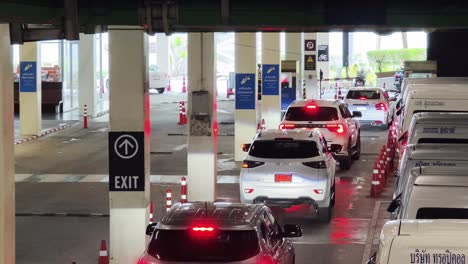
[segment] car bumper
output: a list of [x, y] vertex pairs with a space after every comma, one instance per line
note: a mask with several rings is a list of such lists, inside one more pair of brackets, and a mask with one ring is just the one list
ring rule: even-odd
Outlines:
[[358, 119], [359, 123], [363, 125], [383, 125], [387, 124], [387, 119], [388, 113], [386, 112], [379, 111], [378, 113], [377, 111], [375, 112], [363, 114], [363, 116], [362, 117]]

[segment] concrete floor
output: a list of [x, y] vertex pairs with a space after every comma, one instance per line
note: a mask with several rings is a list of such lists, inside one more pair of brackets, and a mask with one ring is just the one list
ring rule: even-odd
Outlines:
[[[97, 263], [100, 240], [109, 238], [109, 218], [105, 216], [109, 213], [108, 190], [107, 184], [98, 180], [82, 181], [98, 174], [107, 174], [107, 128], [106, 117], [91, 121], [88, 131], [77, 125], [60, 132], [31, 142], [15, 146], [17, 181], [16, 187], [17, 225], [17, 264], [42, 263]], [[304, 237], [295, 239], [296, 259], [297, 264], [320, 263], [340, 264], [361, 263], [375, 248], [380, 229], [387, 217], [384, 210], [391, 196], [389, 191], [378, 198], [369, 198], [372, 166], [380, 147], [386, 139], [387, 132], [371, 128], [362, 131], [363, 154], [360, 160], [354, 163], [350, 171], [337, 171], [337, 201], [333, 219], [330, 224], [323, 224], [314, 220], [294, 219], [284, 219], [285, 222], [297, 223], [304, 228]], [[177, 178], [186, 173], [186, 138], [182, 136], [172, 136], [169, 134], [184, 134], [187, 127], [177, 125], [178, 117], [178, 103], [182, 95], [152, 95], [151, 174]], [[238, 165], [233, 160], [234, 136], [220, 136], [219, 141], [219, 174], [237, 176], [239, 172]], [[174, 192], [173, 197], [179, 197], [179, 186], [172, 184], [155, 182], [151, 186], [151, 198], [155, 205], [155, 218], [159, 219], [164, 214], [165, 190], [170, 187]], [[220, 133], [233, 134], [232, 115], [234, 105], [233, 101], [220, 101], [219, 106], [219, 121], [228, 124], [220, 126]], [[223, 198], [239, 200], [238, 183], [231, 184], [218, 184], [218, 189]], [[105, 214], [104, 217], [84, 217], [88, 214]], [[56, 215], [48, 216], [57, 213], [77, 214], [77, 216]]]

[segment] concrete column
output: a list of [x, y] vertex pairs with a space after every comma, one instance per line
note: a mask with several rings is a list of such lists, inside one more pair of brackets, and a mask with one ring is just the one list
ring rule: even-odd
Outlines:
[[163, 72], [171, 74], [170, 61], [170, 55], [169, 36], [167, 36], [163, 33], [159, 33], [157, 34], [156, 35], [156, 58], [157, 64], [161, 70]]
[[[319, 94], [317, 82], [317, 51], [316, 53], [317, 47], [317, 33], [304, 33], [304, 44], [305, 42], [304, 51], [304, 75], [306, 86], [306, 99], [319, 99]], [[309, 40], [311, 41], [315, 41], [313, 46], [307, 47], [305, 46]], [[310, 69], [309, 67], [312, 63], [316, 66]], [[313, 61], [314, 62], [305, 61], [310, 59], [312, 58]]]
[[148, 65], [148, 38], [144, 31], [134, 27], [127, 28], [120, 26], [115, 30], [109, 29], [110, 80], [111, 89], [110, 94], [110, 131], [115, 132], [144, 132], [145, 143], [144, 148], [145, 191], [115, 192], [110, 192], [110, 263], [114, 264], [127, 263], [136, 263], [146, 246], [146, 237], [145, 232], [148, 221], [149, 192], [150, 144], [149, 95], [147, 63]]
[[216, 61], [214, 33], [188, 33], [188, 114], [189, 118], [188, 145], [188, 155], [187, 159], [188, 171], [188, 201], [214, 201], [217, 196], [216, 185], [217, 181], [217, 127], [216, 104], [216, 83], [215, 79], [216, 71]]
[[[40, 48], [40, 43], [36, 42], [28, 42], [20, 46], [20, 80], [19, 84], [20, 88], [19, 98], [20, 108], [20, 132], [22, 136], [39, 135], [42, 133], [41, 89], [41, 71]], [[21, 77], [21, 71], [25, 72], [25, 78]]]
[[[323, 78], [326, 79], [332, 78], [329, 74], [330, 70], [329, 69], [329, 56], [330, 58], [329, 49], [329, 33], [317, 33], [317, 78], [320, 78], [319, 74], [321, 69], [323, 73]], [[320, 49], [326, 49], [328, 54], [328, 55], [325, 61], [325, 56], [320, 57], [321, 53]], [[327, 87], [329, 87], [329, 82], [325, 81], [322, 81], [321, 88], [322, 86], [322, 92]]]
[[296, 78], [296, 98], [302, 98], [302, 91], [303, 93], [302, 84], [302, 67], [303, 69], [302, 62], [302, 51], [303, 33], [286, 33], [286, 60], [294, 60], [299, 62], [298, 76]]
[[83, 115], [83, 109], [84, 105], [87, 105], [88, 116], [95, 116], [96, 114], [97, 93], [96, 70], [96, 66], [95, 62], [96, 56], [96, 50], [95, 45], [96, 43], [94, 34], [80, 34], [79, 47], [79, 104], [80, 114]]
[[9, 28], [9, 24], [0, 24], [0, 128], [0, 221], [0, 264], [15, 264], [15, 258], [15, 189], [14, 154], [14, 128], [13, 87], [12, 50], [10, 45]]
[[265, 119], [266, 129], [277, 129], [281, 119], [281, 100], [280, 77], [281, 70], [280, 51], [280, 33], [262, 33], [262, 96], [261, 111], [262, 119]]
[[246, 155], [240, 147], [241, 144], [246, 143], [250, 143], [257, 132], [257, 126], [258, 122], [257, 117], [257, 75], [256, 44], [256, 33], [235, 33], [235, 61], [236, 83], [236, 99], [235, 122], [235, 142], [234, 149], [236, 162], [244, 159]]

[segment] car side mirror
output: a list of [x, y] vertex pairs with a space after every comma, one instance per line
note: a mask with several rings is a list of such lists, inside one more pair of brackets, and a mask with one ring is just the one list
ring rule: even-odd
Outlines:
[[149, 224], [146, 229], [146, 235], [151, 236], [155, 230], [156, 228], [157, 223], [151, 223], [153, 224]]
[[396, 197], [395, 197], [389, 205], [387, 209], [387, 212], [392, 213], [394, 213], [399, 206], [400, 206], [401, 202], [401, 194], [400, 194]]
[[284, 224], [284, 231], [282, 232], [282, 236], [285, 237], [290, 237], [288, 238], [297, 237], [301, 237], [302, 235], [302, 230], [299, 226], [290, 224], [286, 224], [285, 226]]
[[362, 112], [358, 111], [353, 111], [352, 113], [352, 117], [362, 117]]
[[368, 262], [367, 260], [366, 264], [375, 264], [376, 262], [376, 253], [374, 253], [370, 258], [369, 256]]
[[335, 153], [340, 152], [342, 148], [341, 145], [337, 144], [331, 144], [330, 148], [329, 146], [329, 151], [333, 153]]
[[241, 148], [244, 152], [248, 152], [251, 146], [251, 144], [243, 144], [242, 143]]

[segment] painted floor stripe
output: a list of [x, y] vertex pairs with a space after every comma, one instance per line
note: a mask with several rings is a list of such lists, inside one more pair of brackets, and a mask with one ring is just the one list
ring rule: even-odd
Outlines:
[[[85, 183], [108, 183], [108, 175], [98, 174], [94, 175], [72, 174], [42, 174], [38, 175], [34, 174], [17, 174], [15, 178], [16, 182], [30, 182], [51, 183], [55, 183], [66, 182], [70, 183], [74, 182]], [[175, 184], [179, 184], [181, 179], [184, 175], [150, 175], [150, 182], [152, 183]], [[239, 176], [235, 175], [219, 175], [218, 178], [218, 183], [223, 184], [230, 184], [239, 183]]]
[[377, 221], [378, 216], [381, 205], [381, 201], [376, 201], [373, 212], [369, 230], [368, 229], [367, 240], [365, 246], [362, 260], [362, 264], [368, 263], [367, 262], [367, 261], [371, 253], [372, 246], [373, 244], [376, 231]]

